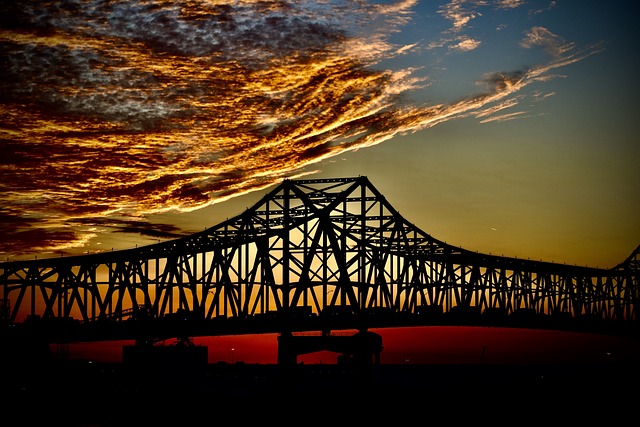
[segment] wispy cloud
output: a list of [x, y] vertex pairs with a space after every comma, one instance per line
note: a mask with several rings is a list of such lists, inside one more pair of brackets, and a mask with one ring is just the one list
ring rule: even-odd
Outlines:
[[476, 48], [480, 46], [481, 42], [477, 40], [466, 37], [461, 37], [457, 43], [451, 46], [452, 50], [462, 51], [462, 52], [475, 50]]
[[[301, 176], [305, 167], [348, 151], [379, 144], [397, 135], [413, 132], [459, 117], [474, 116], [490, 121], [489, 114], [516, 104], [514, 94], [533, 82], [550, 78], [549, 70], [570, 64], [590, 53], [573, 53], [573, 46], [540, 27], [530, 31], [522, 47], [542, 46], [556, 56], [551, 63], [516, 72], [498, 72], [483, 80], [484, 90], [448, 104], [412, 105], [403, 97], [427, 84], [416, 68], [384, 69], [377, 64], [418, 48], [418, 41], [397, 46], [388, 39], [410, 21], [416, 1], [403, 1], [388, 5], [346, 1], [293, 3], [274, 1], [231, 2], [103, 1], [91, 0], [30, 2], [26, 0], [1, 5], [0, 48], [4, 77], [0, 83], [0, 207], [0, 254], [12, 255], [48, 249], [75, 250], [104, 230], [151, 233], [144, 223], [146, 216], [163, 211], [191, 211], [269, 186], [285, 177]], [[457, 0], [442, 11], [458, 31], [479, 15]], [[456, 45], [461, 52], [475, 49], [481, 41], [459, 34]], [[180, 230], [163, 229], [160, 237], [177, 236]], [[501, 7], [516, 6], [518, 2], [502, 2]], [[473, 7], [487, 2], [472, 2]]]
[[496, 0], [495, 3], [495, 7], [498, 9], [512, 9], [520, 7], [526, 4], [525, 0]]
[[501, 115], [498, 115], [494, 116], [481, 120], [481, 123], [500, 122], [508, 121], [514, 119], [521, 118], [523, 114], [526, 114], [524, 112], [520, 111], [518, 112], [514, 112]]
[[552, 55], [558, 57], [565, 55], [574, 49], [574, 43], [568, 42], [547, 29], [543, 27], [538, 26], [532, 28], [526, 33], [525, 37], [520, 44], [523, 48], [529, 48], [540, 47]]
[[556, 7], [557, 7], [557, 1], [555, 0], [550, 0], [545, 8], [534, 9], [529, 13], [533, 15], [539, 14], [550, 11]]
[[439, 12], [443, 17], [452, 22], [452, 31], [458, 32], [464, 29], [474, 19], [479, 16], [479, 14], [476, 9], [478, 6], [482, 6], [487, 3], [483, 1], [454, 0], [440, 7]]

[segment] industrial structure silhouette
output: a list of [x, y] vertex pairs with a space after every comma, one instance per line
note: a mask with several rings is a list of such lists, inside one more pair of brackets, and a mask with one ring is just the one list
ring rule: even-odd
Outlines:
[[[640, 247], [614, 269], [601, 269], [483, 254], [456, 247], [432, 237], [402, 217], [364, 176], [334, 179], [285, 180], [242, 214], [190, 236], [134, 249], [78, 256], [0, 263], [0, 317], [5, 335], [20, 334], [39, 337], [49, 343], [135, 339], [141, 346], [172, 338], [280, 332], [279, 363], [294, 364], [298, 354], [330, 347], [349, 356], [375, 359], [382, 348], [377, 336], [366, 331], [370, 328], [422, 325], [491, 325], [576, 330], [637, 336], [640, 289]], [[360, 332], [340, 345], [331, 339], [332, 331], [354, 329]], [[319, 331], [316, 341], [296, 336], [296, 332]]]

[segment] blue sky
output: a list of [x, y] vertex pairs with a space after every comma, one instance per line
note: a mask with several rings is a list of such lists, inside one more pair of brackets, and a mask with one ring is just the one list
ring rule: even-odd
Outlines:
[[0, 146], [7, 155], [0, 163], [0, 256], [9, 260], [130, 248], [198, 231], [237, 214], [286, 177], [320, 178], [365, 175], [408, 220], [438, 239], [479, 252], [611, 268], [640, 245], [639, 125], [634, 111], [639, 91], [638, 38], [633, 26], [634, 2], [561, 1], [249, 2], [205, 2], [127, 1], [107, 3], [81, 0], [62, 3], [21, 1], [1, 6], [0, 50], [3, 59]]

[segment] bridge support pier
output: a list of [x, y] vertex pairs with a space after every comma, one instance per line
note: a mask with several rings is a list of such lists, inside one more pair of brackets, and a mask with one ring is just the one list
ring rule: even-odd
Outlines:
[[290, 332], [282, 332], [278, 338], [278, 356], [277, 361], [284, 378], [291, 380], [298, 363], [297, 359], [299, 355], [326, 350], [341, 354], [338, 360], [351, 368], [356, 379], [363, 381], [369, 380], [373, 374], [374, 370], [380, 363], [380, 354], [383, 348], [382, 337], [378, 334], [364, 330], [362, 330], [353, 335], [331, 335], [327, 333], [320, 335], [294, 335]]

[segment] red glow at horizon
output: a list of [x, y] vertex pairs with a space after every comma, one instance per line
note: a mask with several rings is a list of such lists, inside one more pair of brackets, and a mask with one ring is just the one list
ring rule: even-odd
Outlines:
[[[503, 328], [461, 327], [414, 327], [371, 329], [383, 337], [383, 350], [381, 354], [381, 364], [473, 364], [480, 363], [495, 364], [598, 363], [633, 360], [640, 358], [640, 342], [630, 338], [568, 332]], [[209, 363], [220, 363], [277, 364], [277, 334], [257, 334], [214, 337], [199, 337], [192, 340], [194, 345], [207, 345]], [[95, 343], [77, 343], [69, 345], [69, 358], [73, 360], [90, 360], [98, 362], [117, 363], [122, 361], [122, 346], [134, 344], [131, 340]], [[299, 356], [298, 362], [309, 364], [335, 364], [339, 354], [325, 351]], [[164, 345], [173, 345], [173, 341], [167, 340]]]

